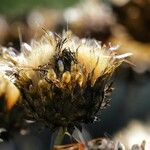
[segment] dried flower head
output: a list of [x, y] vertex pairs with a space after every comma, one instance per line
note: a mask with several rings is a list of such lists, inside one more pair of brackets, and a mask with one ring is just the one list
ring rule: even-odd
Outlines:
[[8, 50], [3, 49], [3, 58], [0, 62], [0, 68], [5, 76], [7, 78], [15, 84], [20, 91], [22, 96], [22, 101], [18, 104], [24, 106], [27, 118], [42, 121], [47, 126], [54, 128], [59, 127], [71, 127], [79, 124], [80, 123], [86, 123], [93, 122], [98, 112], [106, 107], [109, 103], [109, 97], [112, 90], [110, 80], [115, 70], [131, 53], [121, 54], [123, 55], [117, 55], [116, 51], [117, 47], [105, 46], [101, 46], [100, 41], [85, 39], [79, 39], [69, 31], [63, 33], [61, 37], [48, 31], [45, 36], [39, 41], [32, 41], [31, 46], [25, 43], [22, 43], [21, 52], [18, 56], [12, 49]]
[[18, 89], [12, 82], [5, 78], [3, 77], [5, 76], [0, 73], [0, 142], [4, 141], [8, 141], [9, 137], [10, 137], [16, 132], [19, 130], [21, 126], [20, 121], [22, 121], [21, 118], [22, 117], [18, 108], [16, 109], [12, 109], [18, 100], [20, 96], [20, 93]]
[[[106, 138], [99, 138], [97, 139], [96, 139], [89, 141], [85, 143], [78, 143], [63, 145], [56, 145], [54, 146], [54, 150], [88, 150], [86, 149], [91, 150], [126, 150], [126, 147], [121, 142], [113, 140]], [[145, 143], [144, 141], [140, 144], [142, 145], [135, 144], [131, 146], [133, 147], [127, 149], [130, 150], [145, 150]]]

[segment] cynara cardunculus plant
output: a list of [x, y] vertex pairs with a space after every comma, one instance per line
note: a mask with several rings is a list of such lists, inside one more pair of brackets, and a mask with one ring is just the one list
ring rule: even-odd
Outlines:
[[99, 112], [107, 106], [110, 102], [110, 96], [112, 89], [111, 79], [116, 69], [131, 53], [119, 55], [116, 53], [117, 47], [107, 46], [102, 46], [100, 42], [93, 39], [80, 39], [72, 34], [70, 31], [62, 33], [62, 36], [48, 32], [38, 41], [32, 41], [30, 45], [23, 43], [21, 47], [21, 52], [17, 55], [13, 49], [2, 49], [2, 57], [0, 61], [0, 68], [2, 76], [17, 87], [21, 94], [21, 100], [16, 103], [16, 106], [22, 106], [24, 110], [26, 119], [41, 121], [45, 125], [53, 130], [61, 127], [62, 131], [71, 130], [74, 126], [78, 126], [82, 123], [90, 123], [94, 121]]

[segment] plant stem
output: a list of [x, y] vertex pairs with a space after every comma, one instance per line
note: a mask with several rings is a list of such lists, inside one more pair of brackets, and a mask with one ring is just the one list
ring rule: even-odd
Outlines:
[[66, 128], [62, 127], [60, 127], [55, 140], [54, 143], [54, 145], [58, 145], [62, 144], [63, 139], [66, 131]]

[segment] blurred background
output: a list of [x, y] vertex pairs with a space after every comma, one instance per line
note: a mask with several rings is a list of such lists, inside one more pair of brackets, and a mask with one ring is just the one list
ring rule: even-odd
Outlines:
[[[115, 88], [112, 99], [111, 106], [100, 114], [100, 121], [93, 124], [83, 125], [86, 133], [84, 137], [88, 140], [98, 137], [108, 136], [109, 138], [115, 137], [127, 143], [131, 141], [138, 140], [138, 137], [150, 139], [150, 60], [150, 0], [0, 0], [0, 45], [5, 46], [11, 46], [15, 48], [19, 51], [21, 41], [29, 43], [33, 37], [37, 39], [42, 36], [44, 32], [43, 30], [49, 30], [60, 33], [64, 30], [72, 30], [74, 34], [80, 37], [93, 38], [102, 41], [102, 44], [106, 43], [107, 44], [112, 43], [112, 45], [120, 45], [120, 52], [132, 52], [133, 56], [130, 61], [135, 65], [124, 64], [121, 68], [119, 68], [115, 77], [114, 78], [114, 86]], [[27, 134], [21, 130], [15, 130], [7, 142], [0, 143], [0, 149], [4, 149], [35, 150], [43, 149], [48, 150], [50, 146], [51, 136], [50, 131], [47, 129], [39, 131], [39, 126], [34, 124], [28, 130]], [[132, 138], [132, 140], [129, 138], [132, 129], [137, 129], [133, 131], [133, 133], [137, 139]], [[0, 136], [6, 139], [7, 135], [2, 130]], [[13, 131], [11, 124], [8, 128]], [[139, 133], [141, 135], [135, 135]], [[20, 134], [25, 134], [24, 136]]]

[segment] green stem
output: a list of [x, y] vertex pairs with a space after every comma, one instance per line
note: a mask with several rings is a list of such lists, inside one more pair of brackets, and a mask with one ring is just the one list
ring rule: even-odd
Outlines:
[[55, 140], [54, 143], [54, 145], [61, 145], [66, 131], [66, 128], [62, 127], [60, 127]]

